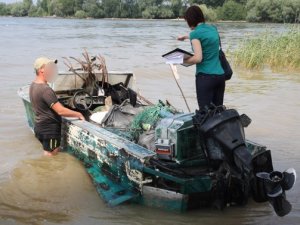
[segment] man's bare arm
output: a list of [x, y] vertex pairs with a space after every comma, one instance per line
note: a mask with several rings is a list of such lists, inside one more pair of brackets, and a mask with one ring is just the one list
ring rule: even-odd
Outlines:
[[79, 112], [74, 111], [69, 109], [65, 107], [59, 102], [56, 103], [52, 105], [54, 106], [51, 107], [58, 115], [66, 117], [76, 117], [80, 119], [81, 120], [85, 120], [84, 116]]

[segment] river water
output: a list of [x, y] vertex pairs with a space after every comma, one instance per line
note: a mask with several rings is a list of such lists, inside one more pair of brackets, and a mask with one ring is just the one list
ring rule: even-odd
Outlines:
[[[0, 18], [0, 152], [0, 225], [21, 224], [86, 224], [150, 224], [207, 224], [300, 224], [300, 190], [298, 181], [293, 190], [287, 193], [287, 197], [293, 205], [293, 211], [285, 218], [278, 218], [267, 203], [258, 204], [251, 201], [247, 206], [227, 208], [223, 212], [210, 209], [203, 209], [180, 214], [153, 209], [131, 204], [124, 205], [113, 208], [108, 207], [97, 194], [90, 179], [81, 164], [70, 155], [63, 153], [53, 158], [43, 157], [41, 146], [27, 127], [23, 105], [17, 94], [18, 88], [31, 82], [34, 77], [32, 65], [36, 57], [43, 55], [58, 59], [60, 71], [65, 69], [62, 57], [67, 56], [79, 57], [84, 47], [92, 54], [101, 54], [105, 56], [109, 70], [129, 70], [135, 73], [138, 87], [142, 95], [152, 100], [167, 99], [178, 108], [186, 109], [170, 70], [161, 57], [163, 53], [178, 47], [190, 50], [189, 42], [179, 42], [175, 40], [176, 35], [190, 32], [184, 21], [134, 20], [92, 20], [24, 18]], [[235, 68], [233, 79], [226, 84], [225, 104], [249, 115], [254, 120], [246, 132], [247, 138], [266, 145], [272, 150], [274, 167], [280, 171], [293, 166], [300, 173], [300, 73], [277, 73], [266, 69], [257, 72]], [[268, 30], [278, 32], [282, 32], [289, 28], [285, 25], [236, 23], [217, 23], [225, 49], [236, 48], [239, 41], [248, 36], [254, 36], [258, 33]], [[192, 109], [196, 108], [194, 68], [179, 67], [181, 77], [179, 81]]]

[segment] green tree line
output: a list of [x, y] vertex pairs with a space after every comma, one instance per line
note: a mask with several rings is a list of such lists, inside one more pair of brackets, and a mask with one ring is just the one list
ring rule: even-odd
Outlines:
[[198, 4], [204, 12], [206, 19], [210, 21], [223, 20], [246, 20], [252, 22], [300, 23], [300, 0], [38, 0], [35, 5], [31, 0], [23, 0], [23, 2], [18, 2], [10, 4], [0, 3], [0, 16], [29, 16], [34, 17], [51, 16], [68, 17], [85, 18], [89, 17], [94, 18], [133, 18], [160, 19], [181, 18], [187, 7], [193, 4]]

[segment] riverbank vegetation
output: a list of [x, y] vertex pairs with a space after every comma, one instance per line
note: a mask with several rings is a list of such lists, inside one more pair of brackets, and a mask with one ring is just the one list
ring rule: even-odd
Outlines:
[[240, 67], [240, 66], [244, 67], [248, 69], [260, 69], [266, 66], [270, 66], [271, 70], [290, 71], [300, 71], [300, 27], [292, 27], [288, 32], [280, 34], [276, 33], [273, 33], [269, 31], [261, 34], [254, 38], [249, 38], [244, 40], [240, 45], [231, 55], [235, 64]]
[[204, 11], [206, 18], [211, 21], [222, 20], [246, 20], [252, 22], [271, 22], [300, 23], [300, 0], [146, 0], [57, 0], [39, 0], [34, 4], [32, 0], [23, 0], [23, 2], [19, 2], [8, 4], [0, 3], [0, 16], [15, 16], [19, 17], [26, 16], [36, 17], [51, 16], [65, 17], [88, 18], [134, 18], [157, 19], [172, 19], [181, 17], [188, 6], [194, 4], [199, 4]]

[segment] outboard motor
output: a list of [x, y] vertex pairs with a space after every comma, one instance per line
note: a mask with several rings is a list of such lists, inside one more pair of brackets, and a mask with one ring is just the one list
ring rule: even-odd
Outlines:
[[[278, 216], [286, 216], [291, 210], [292, 206], [286, 199], [285, 191], [290, 190], [296, 182], [296, 173], [294, 169], [290, 168], [282, 173], [278, 171], [273, 171], [273, 168], [270, 150], [265, 151], [253, 157], [247, 148], [244, 130], [250, 123], [251, 119], [244, 114], [240, 116], [236, 110], [232, 109], [226, 109], [225, 106], [217, 106], [211, 105], [200, 111], [196, 111], [193, 122], [198, 131], [201, 138], [205, 140], [205, 147], [208, 160], [220, 162], [218, 170], [222, 170], [224, 162], [229, 166], [229, 172], [237, 181], [241, 197], [241, 201], [246, 201], [252, 189], [253, 199], [258, 202], [264, 202], [269, 201]], [[218, 188], [219, 196], [223, 196], [224, 194], [231, 195], [228, 191], [231, 188], [227, 185]], [[224, 184], [224, 177], [220, 172], [217, 180], [218, 184]], [[223, 206], [231, 201], [227, 195], [227, 199], [223, 199]], [[236, 203], [240, 199], [235, 199]], [[214, 166], [213, 162], [210, 163]]]
[[215, 191], [217, 197], [214, 204], [217, 208], [223, 208], [228, 204], [234, 203], [242, 205], [246, 204], [249, 195], [251, 175], [253, 177], [252, 168], [252, 156], [250, 152], [247, 148], [246, 143], [243, 125], [248, 126], [251, 121], [247, 116], [243, 121], [237, 111], [233, 109], [226, 109], [225, 106], [217, 106], [211, 105], [207, 107], [200, 111], [197, 111], [193, 119], [194, 126], [199, 130], [200, 139], [204, 140], [205, 145], [204, 148], [212, 169], [216, 169], [217, 179], [217, 183]]

